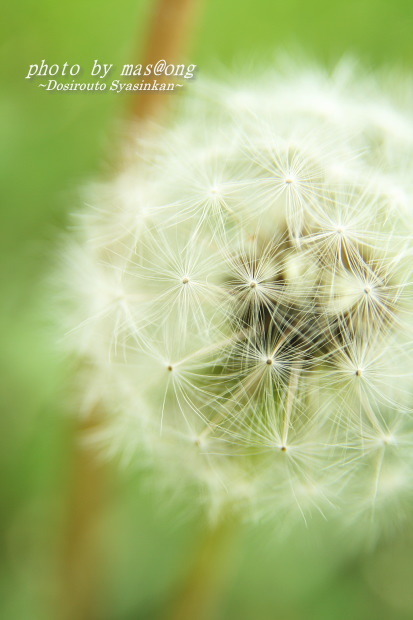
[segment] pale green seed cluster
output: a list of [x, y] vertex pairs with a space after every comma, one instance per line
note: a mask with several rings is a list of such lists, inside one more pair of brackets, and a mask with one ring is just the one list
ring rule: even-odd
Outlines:
[[122, 171], [111, 181], [89, 187], [85, 208], [77, 220], [77, 233], [65, 247], [66, 268], [59, 276], [64, 285], [68, 346], [83, 362], [79, 386], [85, 413], [98, 406], [106, 412], [103, 426], [90, 437], [105, 453], [157, 469], [155, 478], [166, 494], [193, 488], [213, 513], [229, 505], [252, 517], [307, 516], [315, 511], [341, 518], [391, 523], [410, 508], [413, 488], [412, 345], [413, 119], [380, 90], [374, 79], [355, 79], [352, 67], [342, 63], [331, 76], [313, 68], [303, 71], [292, 66], [283, 72], [270, 72], [242, 86], [205, 82], [192, 86], [173, 128], [154, 131], [132, 142]]

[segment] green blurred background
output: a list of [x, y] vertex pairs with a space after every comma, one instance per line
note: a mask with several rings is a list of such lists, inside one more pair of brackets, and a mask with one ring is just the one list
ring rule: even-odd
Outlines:
[[[46, 0], [25, 0], [2, 8], [0, 119], [1, 234], [1, 355], [2, 407], [0, 446], [1, 476], [0, 617], [9, 620], [48, 620], [64, 618], [122, 620], [166, 618], [184, 586], [188, 572], [205, 542], [205, 523], [201, 515], [169, 501], [147, 485], [143, 474], [85, 463], [76, 448], [76, 428], [67, 406], [72, 371], [54, 352], [54, 337], [46, 315], [54, 313], [44, 277], [52, 268], [55, 239], [65, 227], [77, 187], [93, 175], [105, 173], [112, 150], [116, 150], [116, 123], [125, 113], [127, 101], [111, 93], [47, 93], [25, 78], [29, 65], [45, 58], [51, 63], [77, 63], [89, 66], [95, 58], [118, 65], [140, 61], [150, 16], [155, 3], [149, 0], [120, 0], [116, 3], [75, 0], [69, 4]], [[246, 526], [227, 538], [232, 539], [228, 562], [217, 558], [216, 606], [212, 606], [206, 618], [247, 620], [294, 619], [413, 619], [412, 568], [413, 530], [409, 523], [404, 530], [380, 542], [375, 550], [356, 554], [349, 538], [340, 546], [326, 524], [314, 527], [315, 535], [302, 527], [292, 538], [281, 542], [271, 526]], [[255, 0], [211, 0], [204, 2], [187, 61], [199, 64], [199, 74], [213, 74], [223, 65], [237, 68], [252, 58], [270, 59], [276, 50], [298, 49], [330, 65], [348, 51], [361, 58], [368, 68], [395, 64], [409, 70], [413, 64], [413, 3], [409, 0], [348, 0], [344, 2]], [[75, 600], [84, 598], [77, 611]]]

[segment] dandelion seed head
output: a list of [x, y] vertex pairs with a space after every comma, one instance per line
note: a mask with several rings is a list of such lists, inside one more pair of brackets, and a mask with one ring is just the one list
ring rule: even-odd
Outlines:
[[101, 430], [87, 440], [111, 458], [119, 454], [125, 463], [152, 463], [160, 489], [191, 490], [214, 518], [227, 507], [253, 518], [282, 519], [291, 515], [307, 522], [314, 513], [346, 523], [386, 526], [406, 514], [413, 497], [413, 320], [412, 256], [413, 214], [412, 170], [413, 118], [385, 93], [378, 78], [362, 79], [351, 63], [342, 62], [330, 74], [314, 66], [306, 70], [290, 64], [255, 78], [250, 84], [234, 86], [199, 80], [183, 100], [182, 113], [164, 133], [138, 135], [129, 149], [122, 171], [109, 181], [91, 184], [86, 191], [87, 204], [74, 219], [74, 229], [64, 246], [58, 278], [64, 347], [82, 360], [78, 390], [83, 413], [100, 402], [104, 412]]

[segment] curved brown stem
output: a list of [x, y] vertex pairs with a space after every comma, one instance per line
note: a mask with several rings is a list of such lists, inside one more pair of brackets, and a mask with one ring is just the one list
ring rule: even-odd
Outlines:
[[[86, 430], [83, 424], [73, 431], [75, 444], [71, 464], [71, 478], [65, 530], [63, 536], [63, 562], [62, 591], [59, 602], [59, 617], [66, 620], [94, 620], [98, 618], [99, 555], [100, 545], [97, 536], [98, 519], [102, 509], [105, 485], [105, 471], [101, 464], [98, 464], [93, 453], [76, 444], [78, 437]], [[180, 62], [192, 33], [195, 16], [200, 0], [158, 0], [148, 29], [149, 33], [144, 54], [144, 66], [165, 58], [168, 63]], [[165, 93], [152, 91], [141, 91], [139, 95], [134, 95], [134, 106], [132, 112], [136, 119], [144, 120], [157, 115], [165, 107], [166, 101]], [[91, 413], [87, 428], [99, 425], [102, 417], [97, 410]], [[180, 620], [191, 616], [181, 616]]]
[[233, 535], [238, 531], [239, 525], [234, 519], [220, 520], [214, 527], [206, 530], [202, 541], [185, 580], [169, 604], [163, 616], [163, 620], [210, 620], [214, 617], [224, 594], [227, 589], [234, 562], [236, 558], [234, 542], [237, 538]]
[[[165, 60], [168, 64], [172, 63], [181, 62], [190, 41], [190, 37], [193, 36], [197, 10], [200, 4], [200, 0], [159, 0], [156, 4], [149, 29], [149, 33], [142, 65], [154, 64], [159, 60]], [[149, 91], [140, 91], [138, 95], [134, 95], [133, 115], [138, 119], [145, 119], [157, 115], [166, 106], [166, 97], [171, 94], [167, 92]]]
[[100, 551], [101, 543], [98, 539], [98, 520], [104, 502], [105, 486], [105, 469], [92, 451], [79, 444], [79, 436], [99, 424], [99, 413], [94, 411], [87, 425], [77, 425], [74, 430], [73, 443], [73, 452], [71, 456], [69, 490], [66, 521], [63, 534], [63, 554], [62, 595], [59, 604], [59, 617], [65, 620], [98, 620], [98, 609], [99, 585], [101, 578], [99, 571], [101, 564]]

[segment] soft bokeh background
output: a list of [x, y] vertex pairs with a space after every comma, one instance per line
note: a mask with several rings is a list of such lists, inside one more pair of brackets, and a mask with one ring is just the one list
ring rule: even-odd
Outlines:
[[[0, 362], [3, 387], [0, 444], [1, 489], [0, 617], [10, 620], [56, 620], [61, 618], [123, 620], [166, 618], [199, 551], [206, 528], [201, 514], [171, 502], [145, 483], [145, 476], [129, 470], [120, 475], [111, 467], [95, 467], [75, 450], [75, 427], [67, 406], [72, 370], [53, 353], [54, 333], [48, 327], [48, 314], [53, 312], [44, 279], [52, 267], [55, 239], [64, 228], [73, 205], [74, 189], [93, 175], [103, 172], [116, 139], [116, 122], [125, 112], [127, 101], [109, 93], [47, 93], [25, 78], [29, 65], [45, 58], [51, 63], [77, 63], [89, 66], [95, 58], [118, 65], [139, 60], [154, 2], [147, 0], [111, 2], [74, 0], [69, 4], [46, 0], [24, 0], [4, 5], [1, 28], [0, 161], [2, 215], [0, 229], [1, 321]], [[413, 530], [409, 522], [404, 530], [380, 542], [375, 550], [356, 553], [349, 537], [341, 547], [326, 525], [318, 525], [315, 537], [303, 528], [284, 543], [269, 526], [244, 528], [226, 537], [232, 540], [227, 562], [219, 558], [216, 591], [222, 595], [207, 618], [247, 620], [294, 619], [412, 619]], [[271, 58], [275, 50], [299, 49], [329, 64], [350, 50], [369, 67], [396, 64], [413, 70], [413, 3], [409, 0], [348, 0], [342, 3], [323, 0], [255, 0], [206, 0], [187, 60], [199, 65], [201, 74], [213, 73], [223, 65], [237, 67], [253, 58]]]

